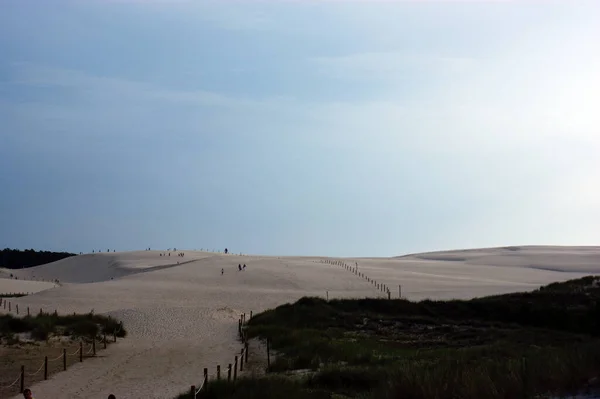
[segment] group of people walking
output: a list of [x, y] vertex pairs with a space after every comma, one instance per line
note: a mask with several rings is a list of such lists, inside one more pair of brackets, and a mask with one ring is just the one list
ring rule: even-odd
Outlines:
[[[240, 264], [238, 264], [238, 270], [241, 271], [246, 270], [246, 264], [243, 264], [243, 266]], [[221, 269], [221, 273], [223, 276], [224, 272], [224, 268]]]

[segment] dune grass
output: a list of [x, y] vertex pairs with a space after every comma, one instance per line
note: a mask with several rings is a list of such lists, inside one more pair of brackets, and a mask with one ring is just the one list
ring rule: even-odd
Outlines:
[[125, 337], [127, 332], [120, 322], [110, 316], [98, 315], [91, 312], [87, 314], [61, 315], [44, 313], [33, 316], [15, 317], [9, 314], [0, 316], [0, 337], [11, 337], [15, 334], [26, 333], [30, 333], [31, 337], [36, 340], [46, 340], [53, 335], [71, 336], [75, 338], [86, 338], [90, 339], [101, 336], [105, 333], [111, 336], [115, 330], [118, 337]]
[[[256, 379], [248, 378], [241, 378], [234, 382], [218, 381], [211, 381], [208, 385], [206, 390], [202, 390], [196, 398], [211, 399], [225, 398], [234, 399], [327, 399], [331, 398], [331, 393], [325, 389], [317, 389], [307, 386], [306, 381], [302, 379], [294, 379], [278, 376], [270, 376]], [[194, 397], [189, 393], [178, 395], [177, 399], [186, 399]]]
[[[411, 302], [406, 300], [371, 299], [326, 301], [319, 298], [303, 298], [293, 304], [286, 304], [255, 316], [245, 329], [249, 338], [269, 339], [271, 347], [276, 353], [267, 378], [242, 378], [235, 382], [212, 382], [199, 398], [290, 398], [433, 399], [457, 398], [468, 399], [488, 398], [493, 399], [539, 398], [576, 392], [600, 375], [600, 290], [598, 277], [590, 276], [581, 279], [547, 285], [533, 292], [493, 296], [468, 300]], [[285, 373], [294, 370], [304, 370], [303, 374], [291, 377]]]

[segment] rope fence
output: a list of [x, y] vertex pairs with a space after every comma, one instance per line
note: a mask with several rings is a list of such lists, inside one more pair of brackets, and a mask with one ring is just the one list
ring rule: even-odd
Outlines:
[[44, 361], [40, 367], [36, 372], [32, 373], [29, 373], [26, 375], [32, 377], [37, 375], [37, 374], [41, 372], [41, 371], [44, 367], [45, 365], [46, 367], [46, 362]]
[[74, 353], [70, 354], [67, 355], [69, 356], [73, 356], [79, 353], [80, 351], [80, 349], [77, 349]]
[[193, 395], [194, 399], [196, 399], [197, 396], [203, 388], [205, 385], [206, 381], [205, 379], [202, 383], [202, 385], [196, 390], [194, 386], [192, 386]]
[[19, 373], [19, 375], [15, 381], [11, 384], [3, 388], [10, 388], [17, 384], [21, 379], [21, 375]]
[[[249, 356], [249, 345], [246, 330], [247, 321], [246, 320], [246, 314], [243, 312], [238, 321], [238, 337], [242, 344], [242, 347], [238, 355], [234, 356], [233, 363], [229, 363], [225, 369], [227, 373], [226, 377], [228, 382], [236, 381], [238, 376], [238, 372], [240, 373], [244, 371], [244, 363], [247, 367]], [[194, 385], [191, 386], [190, 391], [190, 397], [196, 399], [201, 392], [207, 390], [209, 385], [208, 368], [204, 368], [203, 380], [199, 388]], [[221, 375], [221, 366], [217, 364], [216, 371], [216, 380], [223, 380], [225, 377]], [[252, 312], [250, 312], [250, 316], [249, 321], [252, 317]]]
[[[3, 397], [3, 391], [8, 392], [17, 385], [19, 385], [19, 393], [23, 392], [25, 386], [26, 378], [35, 377], [43, 372], [43, 380], [47, 380], [49, 376], [49, 364], [53, 364], [62, 360], [62, 371], [67, 371], [68, 359], [73, 360], [75, 356], [75, 362], [83, 362], [84, 358], [96, 357], [96, 343], [103, 341], [105, 350], [107, 347], [106, 330], [104, 330], [104, 337], [99, 340], [96, 338], [88, 339], [82, 338], [79, 343], [79, 348], [71, 353], [67, 353], [67, 349], [63, 348], [61, 354], [54, 358], [50, 359], [46, 355], [41, 365], [34, 373], [29, 373], [25, 371], [25, 365], [21, 365], [21, 370], [16, 380], [9, 385], [3, 385], [0, 381], [0, 396]], [[10, 302], [4, 299], [0, 304], [2, 306], [10, 311], [14, 308], [18, 315], [18, 304], [13, 307]], [[123, 329], [122, 321], [113, 331], [114, 342], [117, 342], [117, 336]], [[27, 307], [27, 316], [30, 315], [29, 307]], [[59, 372], [55, 365], [53, 371]], [[88, 349], [84, 351], [84, 347], [89, 345]], [[41, 308], [39, 314], [43, 314]], [[29, 384], [35, 381], [29, 380]], [[56, 309], [53, 313], [57, 314]]]
[[62, 354], [60, 355], [56, 358], [54, 359], [48, 360], [48, 362], [52, 362], [60, 360], [64, 357], [63, 356]]

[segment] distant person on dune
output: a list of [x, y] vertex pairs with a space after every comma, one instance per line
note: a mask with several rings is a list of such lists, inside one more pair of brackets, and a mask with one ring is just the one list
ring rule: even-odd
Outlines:
[[224, 274], [224, 270], [222, 267], [221, 272], [222, 276]]
[[240, 272], [242, 269], [241, 264], [238, 264], [238, 268]]
[[244, 271], [246, 269], [246, 265], [244, 263], [243, 268]]
[[226, 248], [225, 247], [224, 253], [227, 254], [228, 253], [228, 249]]

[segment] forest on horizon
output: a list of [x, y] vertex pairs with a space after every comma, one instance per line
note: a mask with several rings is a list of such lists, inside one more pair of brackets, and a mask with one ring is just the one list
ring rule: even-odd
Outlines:
[[20, 250], [16, 249], [4, 248], [0, 254], [0, 267], [5, 268], [12, 269], [27, 268], [41, 265], [53, 262], [73, 256], [77, 254], [65, 252], [37, 251], [33, 249]]

